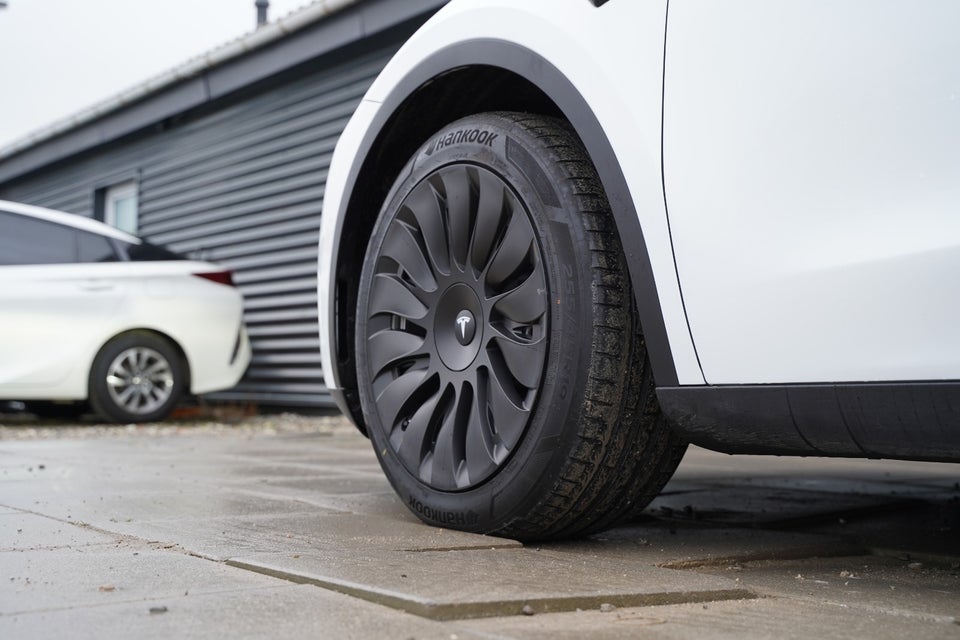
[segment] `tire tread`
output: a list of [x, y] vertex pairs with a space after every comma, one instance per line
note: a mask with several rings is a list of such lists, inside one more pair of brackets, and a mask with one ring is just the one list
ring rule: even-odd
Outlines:
[[[568, 538], [602, 530], [636, 517], [670, 479], [687, 446], [671, 430], [657, 403], [651, 367], [647, 356], [623, 252], [606, 197], [585, 150], [564, 121], [540, 116], [500, 112], [492, 115], [508, 120], [539, 142], [539, 148], [566, 174], [562, 186], [578, 205], [579, 220], [589, 244], [594, 316], [593, 345], [577, 440], [557, 478], [554, 488], [527, 515], [508, 524], [497, 533], [526, 540]], [[611, 353], [611, 344], [627, 346]]]

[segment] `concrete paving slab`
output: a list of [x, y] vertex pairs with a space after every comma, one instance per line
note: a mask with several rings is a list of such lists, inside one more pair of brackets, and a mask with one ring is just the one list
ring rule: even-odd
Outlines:
[[98, 517], [109, 516], [144, 521], [177, 520], [200, 518], [225, 518], [251, 516], [272, 516], [309, 511], [319, 514], [331, 511], [292, 500], [275, 498], [242, 491], [219, 491], [205, 488], [199, 489], [132, 495], [126, 494], [106, 497], [103, 501], [92, 504], [87, 509], [75, 508], [74, 517]]
[[186, 552], [206, 559], [221, 562], [237, 554], [272, 552], [281, 549], [288, 553], [302, 553], [311, 551], [316, 548], [312, 539], [297, 534], [287, 523], [303, 520], [307, 524], [316, 523], [316, 516], [311, 514], [292, 514], [281, 516], [253, 516], [241, 518], [221, 518], [186, 520], [162, 520], [146, 522], [125, 522], [112, 525], [113, 529], [138, 538], [164, 544], [174, 545]]
[[[960, 502], [952, 500], [945, 502], [920, 502], [911, 508], [895, 512], [872, 514], [868, 517], [847, 520], [842, 527], [837, 527], [845, 538], [873, 551], [883, 553], [896, 552], [906, 557], [915, 556], [941, 556], [955, 559], [960, 558]], [[812, 532], [826, 530], [828, 525], [824, 523], [807, 529]]]
[[960, 563], [954, 566], [879, 556], [857, 556], [810, 560], [779, 561], [773, 560], [750, 562], [724, 568], [704, 567], [700, 571], [726, 577], [737, 576], [743, 585], [762, 594], [803, 599], [826, 604], [844, 604], [848, 607], [908, 617], [960, 621]]
[[922, 638], [932, 640], [955, 640], [960, 634], [960, 628], [947, 619], [904, 616], [881, 612], [852, 611], [845, 606], [766, 598], [752, 600], [635, 608], [619, 608], [605, 613], [595, 610], [540, 616], [480, 619], [461, 622], [462, 627], [488, 638], [538, 640], [620, 640], [638, 638], [646, 640], [744, 640], [808, 640], [812, 638], [827, 638], [849, 640], [901, 640], [905, 638]]
[[754, 529], [740, 529], [706, 526], [695, 523], [676, 523], [660, 521], [651, 521], [592, 535], [585, 539], [543, 545], [544, 549], [585, 558], [628, 559], [640, 559], [652, 565], [673, 568], [712, 566], [724, 567], [751, 560], [804, 558], [862, 554], [866, 550], [861, 546], [848, 542], [836, 536]]
[[[230, 453], [253, 459], [268, 459], [279, 462], [334, 463], [364, 462], [371, 461], [376, 464], [370, 441], [355, 431], [351, 432], [349, 428], [340, 433], [325, 437], [319, 437], [311, 435], [300, 435], [257, 439], [257, 448], [255, 452], [242, 443], [233, 442], [216, 448], [224, 453]], [[197, 448], [204, 446], [201, 442]]]
[[671, 518], [744, 527], [784, 528], [825, 521], [836, 521], [864, 514], [899, 509], [912, 504], [908, 498], [885, 495], [857, 494], [787, 488], [734, 485], [727, 485], [714, 488], [661, 495], [652, 502], [644, 513]]
[[44, 514], [63, 520], [86, 523], [109, 529], [112, 523], [120, 523], [200, 518], [242, 517], [249, 515], [278, 515], [308, 511], [330, 514], [332, 510], [287, 499], [269, 497], [240, 491], [222, 490], [205, 486], [170, 490], [158, 490], [155, 482], [149, 491], [143, 484], [97, 488], [77, 487], [60, 492], [56, 500], [51, 500], [51, 489], [41, 486], [33, 486], [14, 495], [5, 494], [0, 499], [8, 505], [35, 512], [42, 509]]
[[868, 460], [790, 460], [762, 457], [738, 457], [736, 467], [724, 468], [724, 457], [692, 447], [678, 473], [646, 513], [682, 526], [681, 522], [703, 522], [753, 528], [762, 527], [828, 534], [841, 538], [854, 547], [883, 551], [893, 549], [917, 555], [935, 555], [953, 557], [960, 555], [960, 482], [960, 465]]
[[101, 544], [111, 544], [116, 542], [116, 537], [81, 526], [60, 521], [48, 517], [22, 512], [12, 512], [8, 513], [0, 513], [0, 552], [32, 550], [45, 548], [72, 547]]
[[[436, 529], [420, 524], [391, 492], [367, 441], [346, 427], [332, 434], [264, 435], [238, 428], [211, 432], [158, 429], [156, 434], [112, 429], [109, 436], [42, 442], [0, 441], [0, 514], [22, 516], [7, 501], [25, 505], [35, 518], [55, 514], [70, 533], [69, 523], [87, 518], [111, 544], [64, 538], [64, 548], [0, 552], [0, 576], [6, 579], [10, 558], [51, 554], [43, 572], [27, 572], [21, 564], [14, 578], [39, 575], [46, 582], [15, 583], [0, 592], [0, 605], [20, 587], [36, 599], [53, 598], [51, 608], [0, 618], [0, 637], [67, 636], [90, 627], [96, 637], [357, 637], [519, 638], [724, 637], [940, 637], [946, 629], [957, 638], [951, 563], [960, 557], [960, 512], [952, 502], [960, 466], [868, 461], [727, 457], [692, 448], [663, 499], [676, 501], [669, 516], [661, 509], [633, 525], [574, 543], [524, 548], [515, 543]], [[831, 582], [848, 555], [890, 547], [910, 553], [886, 559], [909, 568], [881, 566], [861, 581], [863, 593]], [[91, 565], [71, 559], [95, 551], [148, 552], [183, 559], [156, 566], [166, 576], [153, 591], [151, 571], [125, 567], [122, 554]], [[731, 517], [708, 523], [693, 517], [695, 506], [715, 507], [724, 494]], [[92, 582], [74, 592], [58, 580], [73, 569], [90, 574]], [[99, 592], [98, 580], [119, 575], [135, 578], [136, 585]], [[925, 574], [928, 558], [912, 554], [917, 547], [940, 552], [939, 573]], [[213, 571], [188, 597], [176, 590], [197, 571]], [[888, 505], [905, 496], [912, 499], [910, 509], [876, 512], [869, 500]], [[883, 590], [903, 585], [908, 595], [891, 608]], [[766, 491], [780, 498], [744, 507], [742, 498]], [[454, 619], [440, 624], [395, 609]], [[840, 525], [837, 504], [858, 515]], [[134, 599], [92, 600], [92, 596], [132, 595]], [[152, 604], [168, 606], [168, 613], [149, 615]], [[762, 593], [764, 600], [722, 600]], [[621, 605], [609, 613], [598, 612], [600, 604]], [[911, 540], [936, 540], [938, 546], [914, 544]], [[468, 616], [505, 614], [509, 617], [474, 619]], [[536, 616], [518, 615], [526, 604]], [[194, 553], [236, 566], [189, 556]], [[778, 517], [765, 520], [769, 505]]]
[[107, 638], [135, 638], [139, 640], [169, 640], [173, 638], [202, 638], [206, 640], [301, 638], [327, 638], [341, 640], [367, 640], [378, 638], [429, 640], [478, 640], [482, 637], [469, 631], [365, 602], [307, 585], [291, 585], [220, 593], [195, 593], [76, 609], [49, 611], [0, 617], [0, 638], [70, 638], [74, 640], [103, 640]]
[[0, 561], [3, 567], [3, 578], [0, 582], [0, 615], [5, 616], [20, 613], [103, 605], [175, 597], [190, 594], [214, 593], [277, 586], [283, 583], [270, 577], [243, 571], [173, 551], [155, 549], [138, 542], [119, 542], [112, 547], [92, 546], [63, 549], [9, 552], [0, 553]]
[[297, 480], [324, 480], [328, 478], [344, 477], [343, 467], [297, 463], [250, 463], [246, 461], [240, 461], [218, 473], [219, 480], [230, 484], [237, 483], [244, 484], [252, 482], [292, 481]]
[[341, 474], [331, 475], [325, 478], [285, 479], [270, 479], [262, 483], [261, 489], [266, 488], [277, 493], [290, 496], [304, 497], [313, 500], [318, 500], [331, 496], [347, 494], [364, 494], [393, 492], [388, 482], [381, 472], [378, 476], [369, 475], [363, 476], [358, 474], [348, 475]]
[[749, 598], [752, 594], [730, 579], [658, 568], [637, 560], [594, 558], [589, 560], [571, 555], [525, 549], [503, 550], [494, 549], [459, 551], [386, 552], [374, 549], [357, 554], [334, 549], [327, 553], [285, 554], [262, 554], [231, 559], [228, 564], [297, 582], [309, 583], [429, 618], [443, 620], [520, 614], [526, 606], [537, 614], [597, 607], [604, 603], [626, 606], [647, 606], [685, 602], [696, 602]]
[[357, 434], [357, 437], [351, 436], [347, 442], [344, 436], [320, 441], [307, 438], [296, 438], [278, 439], [253, 453], [246, 447], [228, 446], [220, 452], [226, 455], [232, 455], [252, 462], [268, 460], [272, 463], [318, 465], [328, 466], [355, 465], [374, 467], [378, 466], [369, 440]]
[[[7, 474], [12, 468], [20, 466], [26, 467], [45, 462], [45, 460], [39, 460], [32, 456], [23, 452], [24, 448], [18, 447], [9, 449], [5, 446], [0, 448], [0, 476]], [[8, 441], [3, 441], [4, 445], [13, 444]]]
[[26, 480], [30, 481], [38, 479], [50, 479], [53, 474], [52, 467], [53, 461], [38, 457], [14, 455], [9, 455], [0, 456], [0, 481], [6, 483]]
[[335, 514], [317, 512], [264, 517], [222, 518], [119, 523], [113, 527], [144, 539], [175, 542], [190, 553], [220, 561], [242, 555], [246, 556], [263, 553], [301, 554], [315, 552], [342, 554], [350, 557], [374, 551], [433, 550], [507, 548], [520, 548], [520, 543], [507, 539], [476, 535], [452, 530], [428, 527], [416, 521], [399, 521], [386, 517], [343, 513]]
[[[86, 482], [101, 482], [106, 479], [114, 479], [119, 481], [153, 479], [163, 479], [169, 482], [183, 482], [216, 479], [221, 480], [230, 473], [239, 475], [247, 473], [245, 468], [274, 466], [213, 452], [178, 451], [172, 448], [168, 449], [141, 451], [107, 446], [103, 452], [92, 448], [84, 451], [76, 450], [70, 454], [57, 457], [50, 455], [46, 456], [46, 473], [34, 471], [29, 477], [35, 479], [49, 477], [53, 471], [60, 470]], [[319, 472], [325, 467], [299, 464], [282, 465], [288, 474], [295, 475], [307, 471]], [[57, 442], [42, 442], [44, 446], [52, 451]], [[26, 443], [4, 443], [5, 446], [21, 446]], [[92, 458], [96, 460], [96, 466], [88, 466]]]
[[336, 504], [348, 502], [357, 503], [356, 496], [393, 496], [402, 507], [395, 493], [380, 471], [378, 477], [368, 474], [345, 474], [337, 472], [326, 477], [282, 478], [266, 478], [241, 486], [258, 491], [263, 494], [300, 500], [319, 505]]
[[339, 511], [345, 511], [360, 515], [380, 516], [391, 520], [414, 523], [422, 523], [403, 503], [392, 489], [370, 493], [350, 493], [331, 495], [319, 495], [315, 493], [300, 493], [296, 490], [280, 488], [280, 491], [289, 491], [291, 496], [309, 503]]

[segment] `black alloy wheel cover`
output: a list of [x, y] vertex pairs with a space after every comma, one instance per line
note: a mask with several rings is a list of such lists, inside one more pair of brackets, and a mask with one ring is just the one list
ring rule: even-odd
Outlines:
[[535, 408], [546, 361], [548, 341], [547, 283], [539, 244], [525, 204], [502, 178], [484, 166], [458, 161], [436, 169], [413, 187], [393, 213], [376, 256], [369, 296], [360, 311], [365, 319], [366, 371], [386, 441], [409, 474], [438, 491], [467, 491], [487, 481], [504, 465], [521, 440]]

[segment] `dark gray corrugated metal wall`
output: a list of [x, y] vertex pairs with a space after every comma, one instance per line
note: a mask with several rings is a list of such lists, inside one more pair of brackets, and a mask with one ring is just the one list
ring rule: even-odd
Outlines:
[[4, 187], [0, 197], [92, 216], [95, 189], [136, 176], [140, 191], [140, 234], [180, 252], [217, 261], [235, 270], [235, 278], [245, 298], [245, 316], [255, 354], [248, 373], [238, 387], [217, 397], [275, 404], [324, 406], [329, 402], [322, 379], [319, 355], [316, 276], [318, 232], [327, 167], [337, 138], [374, 77], [399, 46], [397, 42], [280, 85], [182, 125], [120, 144]]

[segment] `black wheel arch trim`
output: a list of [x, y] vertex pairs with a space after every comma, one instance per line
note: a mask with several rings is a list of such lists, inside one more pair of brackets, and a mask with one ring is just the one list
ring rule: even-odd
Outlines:
[[[668, 338], [657, 288], [643, 232], [628, 184], [609, 139], [586, 99], [565, 75], [539, 54], [511, 42], [492, 39], [476, 39], [455, 44], [436, 52], [408, 72], [386, 97], [359, 145], [357, 159], [350, 168], [346, 183], [347, 197], [336, 214], [344, 218], [354, 206], [357, 197], [355, 186], [362, 170], [376, 144], [389, 130], [394, 115], [417, 90], [444, 73], [465, 67], [478, 66], [496, 67], [517, 74], [541, 90], [558, 108], [573, 127], [587, 149], [606, 192], [625, 253], [646, 346], [658, 386], [678, 386], [678, 376]], [[347, 397], [345, 380], [354, 379], [352, 375], [344, 376], [337, 354], [331, 354], [338, 378], [338, 388], [330, 388], [331, 394], [339, 407], [363, 430], [364, 424], [358, 402]], [[338, 333], [338, 306], [335, 300], [331, 307], [329, 344], [335, 346]], [[335, 278], [339, 281], [342, 270], [341, 253], [338, 245]], [[438, 121], [436, 129], [448, 123]], [[337, 242], [342, 242], [344, 228]]]

